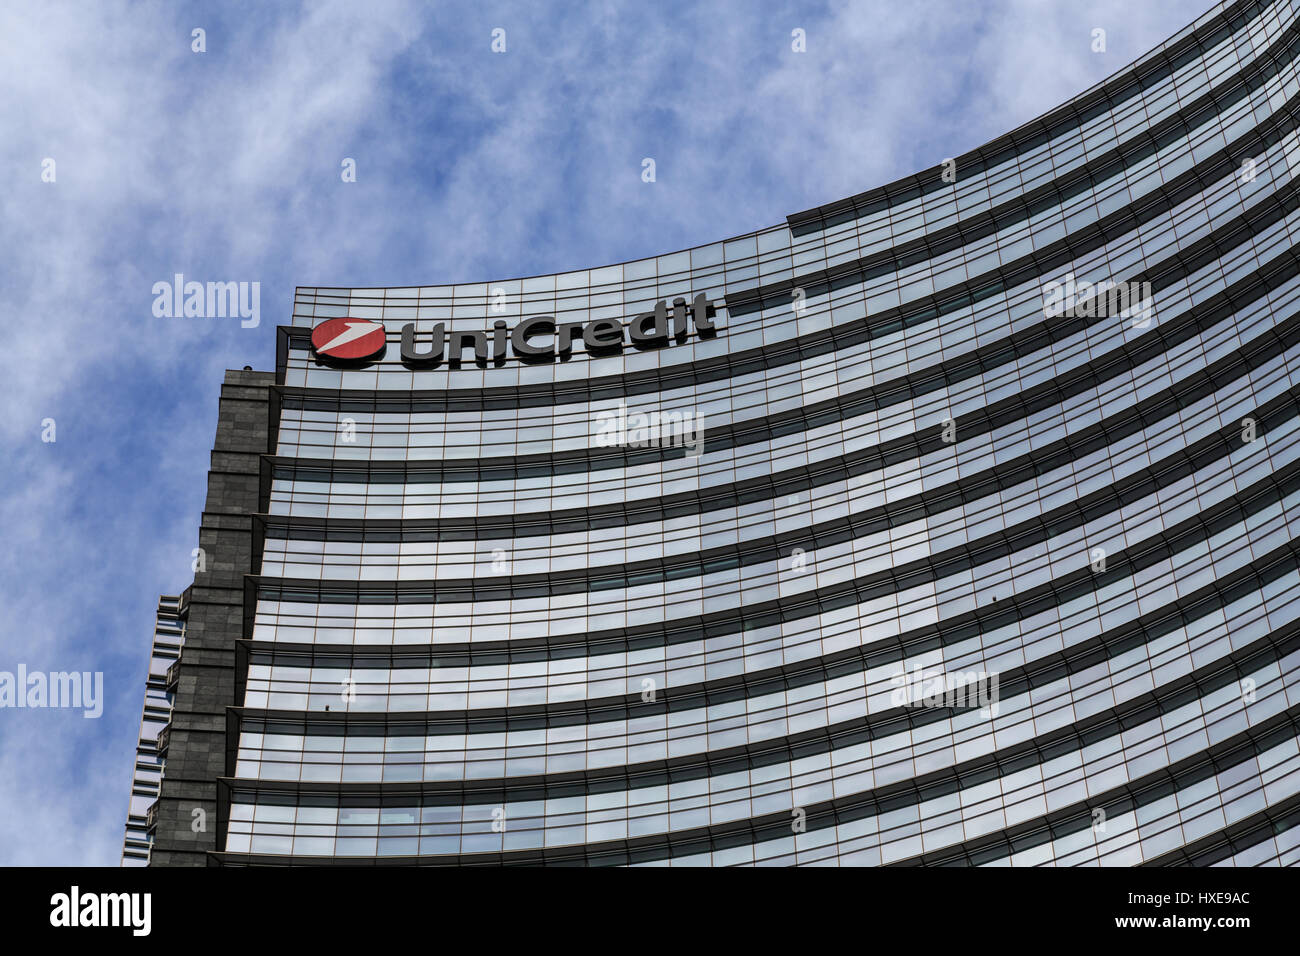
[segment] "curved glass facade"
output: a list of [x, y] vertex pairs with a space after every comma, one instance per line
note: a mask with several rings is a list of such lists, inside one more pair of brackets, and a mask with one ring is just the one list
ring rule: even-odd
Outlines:
[[[1300, 859], [1300, 545], [1300, 315], [1300, 16], [1293, 2], [1224, 2], [1122, 73], [980, 150], [880, 189], [800, 214], [759, 233], [640, 261], [534, 278], [437, 287], [298, 290], [292, 325], [282, 328], [231, 709], [213, 862], [1034, 865], [1289, 864]], [[383, 353], [341, 361], [315, 331], [334, 318], [353, 342], [379, 322]]]

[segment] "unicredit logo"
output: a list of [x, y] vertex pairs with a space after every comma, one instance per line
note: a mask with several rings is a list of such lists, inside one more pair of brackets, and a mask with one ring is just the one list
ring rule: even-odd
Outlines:
[[[498, 319], [490, 330], [449, 330], [439, 321], [417, 336], [415, 323], [408, 323], [401, 329], [401, 363], [411, 370], [433, 369], [444, 362], [457, 367], [467, 356], [480, 367], [504, 365], [509, 351], [521, 362], [533, 364], [568, 360], [577, 346], [596, 357], [616, 355], [628, 347], [643, 351], [686, 342], [693, 331], [702, 338], [714, 337], [717, 331], [713, 320], [716, 310], [705, 294], [696, 295], [690, 302], [683, 298], [658, 302], [653, 310], [623, 322], [615, 317], [566, 322], [548, 314], [529, 317], [512, 327]], [[380, 321], [335, 317], [314, 328], [310, 338], [318, 361], [354, 367], [383, 356], [386, 330]]]
[[373, 358], [385, 349], [386, 343], [385, 329], [382, 323], [371, 320], [348, 318], [335, 318], [322, 323], [313, 330], [311, 337], [312, 346], [318, 356], [344, 362], [358, 362]]

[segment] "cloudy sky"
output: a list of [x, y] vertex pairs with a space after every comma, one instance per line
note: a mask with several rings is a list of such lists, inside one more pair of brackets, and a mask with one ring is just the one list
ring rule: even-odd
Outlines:
[[[0, 429], [0, 671], [103, 671], [104, 716], [89, 721], [77, 711], [0, 709], [0, 864], [117, 864], [157, 596], [189, 584], [223, 368], [274, 368], [274, 326], [288, 322], [295, 285], [376, 286], [481, 281], [582, 268], [667, 252], [771, 226], [790, 213], [861, 191], [956, 155], [1013, 128], [1115, 72], [1207, 10], [1211, 0], [948, 0], [944, 2], [716, 3], [409, 3], [70, 4], [17, 2], [0, 5], [0, 292], [4, 323]], [[152, 286], [178, 272], [195, 280], [260, 282], [262, 324], [250, 329], [231, 319], [155, 318]], [[641, 182], [644, 157], [656, 160], [657, 182]], [[356, 160], [356, 183], [341, 181], [343, 159]], [[1106, 30], [1106, 53], [1090, 49], [1095, 28]], [[806, 31], [806, 53], [792, 51], [792, 30]], [[192, 52], [194, 28], [205, 30], [206, 52]], [[506, 52], [491, 51], [496, 28], [505, 30]], [[44, 420], [53, 418], [55, 442], [42, 441]]]

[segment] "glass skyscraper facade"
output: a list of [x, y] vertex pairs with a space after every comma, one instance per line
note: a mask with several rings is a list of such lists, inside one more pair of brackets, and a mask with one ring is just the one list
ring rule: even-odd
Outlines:
[[1300, 520], [1300, 213], [1300, 20], [1293, 2], [1224, 2], [1113, 78], [986, 146], [879, 189], [794, 215], [770, 230], [644, 260], [527, 279], [391, 289], [299, 288], [291, 324], [280, 329], [276, 373], [229, 373], [200, 542], [207, 560], [187, 596], [158, 803], [149, 816], [153, 863], [221, 864], [1060, 865], [1287, 865], [1300, 860], [1300, 554], [1290, 522]]

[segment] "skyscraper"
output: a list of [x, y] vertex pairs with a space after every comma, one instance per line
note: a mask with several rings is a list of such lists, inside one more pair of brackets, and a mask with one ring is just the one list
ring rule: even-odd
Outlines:
[[1300, 207], [1300, 21], [1291, 2], [1224, 2], [1129, 68], [1004, 137], [890, 185], [795, 215], [772, 229], [649, 259], [528, 279], [388, 289], [299, 288], [291, 324], [280, 329], [275, 373], [231, 372], [225, 382], [193, 586], [170, 609], [183, 636], [162, 742], [142, 738], [142, 775], [161, 751], [161, 783], [144, 825], [154, 864], [452, 863], [997, 865], [1284, 864], [1299, 859], [1300, 559], [1289, 525], [1300, 518], [1300, 260], [1293, 248]]

